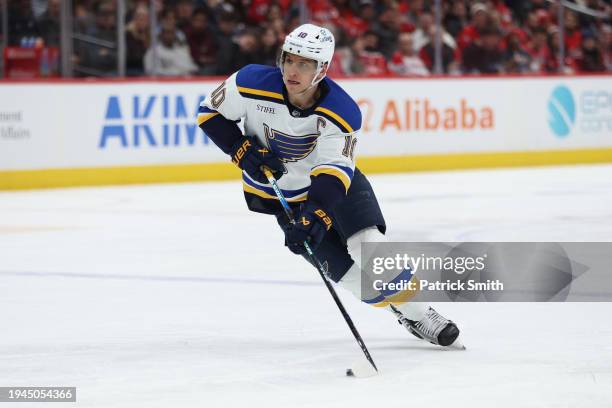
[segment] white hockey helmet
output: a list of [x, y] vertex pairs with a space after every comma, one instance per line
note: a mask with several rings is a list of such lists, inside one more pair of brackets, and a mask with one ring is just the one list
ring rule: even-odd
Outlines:
[[315, 80], [322, 70], [325, 64], [329, 67], [334, 54], [335, 42], [332, 32], [326, 28], [310, 24], [303, 24], [295, 29], [286, 36], [279, 59], [279, 66], [282, 72], [283, 68], [284, 54], [289, 53], [317, 61], [317, 66], [316, 73], [311, 85], [315, 85], [325, 77]]

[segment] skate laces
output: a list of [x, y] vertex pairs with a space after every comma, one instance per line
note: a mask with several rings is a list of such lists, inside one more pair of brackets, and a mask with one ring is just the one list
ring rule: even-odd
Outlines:
[[415, 328], [427, 336], [433, 339], [437, 339], [439, 334], [446, 326], [450, 321], [437, 313], [434, 309], [430, 307], [426, 312], [424, 318], [414, 324]]

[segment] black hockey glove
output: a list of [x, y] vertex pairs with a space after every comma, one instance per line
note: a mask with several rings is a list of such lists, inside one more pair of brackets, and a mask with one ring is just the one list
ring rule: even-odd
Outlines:
[[262, 166], [269, 168], [277, 180], [283, 175], [285, 169], [280, 159], [266, 147], [261, 146], [257, 140], [253, 137], [243, 136], [232, 146], [230, 154], [232, 158], [232, 162], [247, 173], [252, 179], [262, 183], [268, 183], [268, 180], [262, 170]]
[[289, 224], [285, 229], [286, 244], [291, 251], [296, 254], [302, 254], [307, 253], [303, 243], [306, 240], [313, 251], [320, 245], [324, 238], [325, 234], [332, 226], [332, 219], [320, 206], [313, 202], [307, 201], [301, 208], [296, 217], [296, 225]]

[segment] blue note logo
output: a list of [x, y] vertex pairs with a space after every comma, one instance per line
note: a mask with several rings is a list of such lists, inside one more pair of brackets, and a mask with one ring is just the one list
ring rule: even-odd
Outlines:
[[567, 86], [559, 85], [553, 91], [548, 102], [548, 122], [551, 129], [558, 138], [563, 138], [569, 135], [576, 120], [576, 107], [573, 95]]
[[264, 131], [267, 143], [271, 150], [280, 158], [283, 163], [299, 161], [307, 157], [314, 149], [316, 145], [319, 133], [297, 136], [290, 135], [271, 128], [264, 123]]

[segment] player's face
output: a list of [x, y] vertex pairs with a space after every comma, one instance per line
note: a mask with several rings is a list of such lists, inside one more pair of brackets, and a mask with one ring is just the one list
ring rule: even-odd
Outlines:
[[287, 53], [284, 57], [283, 66], [283, 80], [289, 93], [297, 92], [301, 92], [310, 86], [316, 73], [317, 64], [316, 61], [302, 57]]

